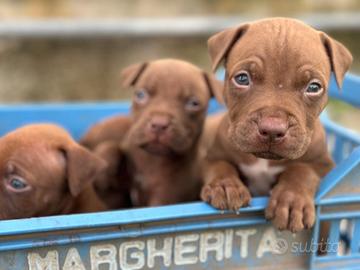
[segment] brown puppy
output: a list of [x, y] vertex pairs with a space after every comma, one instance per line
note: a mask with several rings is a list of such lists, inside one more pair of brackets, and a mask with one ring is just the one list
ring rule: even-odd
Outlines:
[[327, 92], [331, 71], [333, 71], [340, 88], [344, 76], [352, 61], [352, 56], [345, 47], [325, 34], [312, 28], [297, 20], [282, 18], [273, 18], [242, 25], [220, 32], [209, 39], [208, 43], [214, 71], [225, 59], [225, 79], [224, 98], [228, 112], [213, 125], [214, 138], [208, 154], [209, 166], [206, 172], [206, 183], [202, 191], [202, 199], [221, 209], [236, 209], [250, 202], [250, 193], [254, 196], [272, 194], [265, 215], [280, 229], [288, 229], [294, 232], [310, 227], [314, 224], [315, 214], [313, 198], [321, 178], [334, 166], [327, 150], [324, 130], [318, 117], [328, 101]]
[[[92, 128], [82, 141], [86, 145], [93, 147], [104, 141], [114, 141], [114, 125], [121, 126], [122, 132], [117, 131], [118, 140], [121, 144], [125, 155], [126, 173], [130, 175], [131, 181], [131, 195], [134, 206], [148, 206], [161, 205], [194, 200], [198, 199], [201, 185], [199, 163], [198, 143], [206, 113], [209, 99], [221, 84], [213, 77], [187, 62], [171, 59], [164, 59], [146, 63], [133, 65], [123, 70], [123, 86], [134, 88], [134, 95], [132, 105], [132, 112], [130, 116], [113, 118]], [[117, 185], [122, 193], [127, 181], [124, 177], [120, 179], [121, 172], [111, 169], [109, 183], [98, 183], [100, 192], [111, 205], [114, 201], [109, 197], [118, 196], [123, 203], [120, 192], [110, 195]], [[111, 158], [114, 165], [119, 166], [122, 155], [119, 149], [117, 154], [110, 142], [105, 146], [100, 144], [96, 151], [101, 152], [101, 156]], [[117, 161], [114, 161], [114, 156], [118, 157]]]
[[125, 156], [120, 148], [120, 145], [131, 126], [131, 119], [127, 116], [114, 116], [94, 125], [83, 137], [80, 141], [80, 143], [108, 162], [108, 167], [106, 173], [98, 177], [94, 183], [96, 191], [100, 197], [106, 204], [109, 209], [113, 209], [128, 208], [132, 206], [130, 194], [131, 184], [131, 177], [128, 173], [126, 163]]
[[[118, 149], [118, 143], [122, 141], [126, 135], [130, 127], [131, 127], [132, 121], [128, 116], [114, 116], [106, 119], [98, 123], [91, 127], [89, 131], [81, 138], [80, 143], [84, 146], [94, 151], [102, 142], [109, 142], [106, 144], [110, 144], [110, 142], [116, 143]], [[104, 147], [105, 149], [110, 147]], [[102, 150], [99, 151], [102, 152]]]
[[0, 138], [0, 172], [3, 180], [0, 190], [0, 219], [11, 219], [73, 213], [88, 212], [105, 210], [105, 206], [97, 196], [92, 186], [92, 180], [106, 169], [106, 162], [77, 144], [66, 131], [59, 127], [49, 124], [36, 124], [20, 128]]

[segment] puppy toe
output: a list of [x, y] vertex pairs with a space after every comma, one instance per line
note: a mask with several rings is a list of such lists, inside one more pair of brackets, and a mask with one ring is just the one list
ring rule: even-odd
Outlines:
[[275, 216], [273, 219], [273, 223], [276, 228], [280, 230], [284, 230], [287, 229], [289, 222], [289, 207], [287, 206], [278, 206], [275, 211]]
[[216, 208], [222, 210], [224, 210], [228, 208], [228, 206], [225, 192], [223, 188], [219, 186], [212, 188], [211, 193], [211, 199], [210, 204]]
[[201, 200], [206, 201], [204, 202], [210, 203], [211, 201], [211, 187], [209, 185], [205, 185], [202, 189], [200, 195]]
[[242, 187], [240, 192], [243, 203], [242, 206], [248, 206], [250, 203], [251, 199], [251, 195], [249, 191], [246, 187]]
[[277, 200], [275, 199], [270, 199], [269, 203], [266, 209], [265, 210], [265, 217], [268, 221], [269, 220], [273, 219], [275, 215], [275, 211], [277, 204]]
[[226, 190], [226, 195], [229, 209], [232, 210], [236, 211], [240, 209], [242, 207], [248, 205], [251, 199], [251, 196], [246, 187], [227, 187]]
[[212, 187], [209, 185], [207, 185], [202, 188], [200, 196], [202, 200], [210, 204], [214, 207], [220, 209], [226, 209], [227, 203], [226, 205], [226, 200], [225, 195], [221, 187]]
[[303, 213], [302, 209], [298, 209], [296, 208], [291, 210], [290, 220], [289, 225], [289, 230], [294, 233], [298, 232], [304, 229], [303, 218]]
[[303, 221], [304, 227], [307, 229], [311, 228], [314, 225], [315, 221], [315, 208], [313, 204], [305, 206], [304, 210]]
[[240, 179], [229, 177], [228, 178], [218, 179], [210, 183], [203, 187], [201, 194], [201, 199], [209, 203], [216, 208], [223, 210], [227, 209], [236, 211], [243, 206], [249, 204], [251, 197], [250, 193], [246, 187], [240, 183]]
[[229, 209], [232, 210], [238, 210], [242, 205], [242, 200], [236, 189], [237, 188], [232, 187], [228, 187], [227, 189], [226, 187], [226, 195], [228, 203]]

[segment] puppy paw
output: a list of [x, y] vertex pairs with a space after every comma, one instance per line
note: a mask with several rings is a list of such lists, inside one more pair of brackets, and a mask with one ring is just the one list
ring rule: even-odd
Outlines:
[[265, 211], [265, 216], [268, 220], [272, 220], [275, 227], [280, 230], [289, 230], [294, 233], [298, 232], [304, 229], [309, 229], [314, 225], [315, 221], [315, 208], [314, 201], [312, 197], [292, 190], [280, 189], [275, 188], [272, 193], [267, 209]]
[[241, 183], [239, 179], [235, 178], [227, 178], [219, 180], [213, 181], [207, 184], [202, 188], [201, 195], [201, 199], [206, 202], [207, 202], [216, 208], [223, 210], [232, 210], [237, 211], [242, 207], [248, 205], [251, 199], [250, 193], [246, 187]]

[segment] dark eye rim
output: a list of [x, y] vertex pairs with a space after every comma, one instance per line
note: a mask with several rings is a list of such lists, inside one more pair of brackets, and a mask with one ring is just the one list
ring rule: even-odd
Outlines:
[[[134, 91], [134, 98], [135, 102], [140, 104], [144, 104], [148, 101], [149, 97], [149, 94], [147, 90], [143, 88], [139, 89], [138, 89]], [[143, 99], [139, 99], [137, 95], [139, 92], [140, 94], [140, 92], [145, 94], [144, 98]]]
[[[305, 88], [305, 94], [308, 96], [317, 96], [321, 95], [324, 91], [324, 88], [322, 84], [319, 80], [315, 79], [309, 82]], [[307, 91], [310, 85], [314, 83], [317, 84], [320, 86], [319, 91], [315, 92], [309, 92]]]
[[[24, 178], [17, 175], [13, 175], [9, 176], [6, 182], [6, 185], [9, 190], [13, 192], [23, 192], [28, 191], [32, 188], [31, 187]], [[11, 185], [12, 180], [14, 180], [15, 179], [20, 180], [21, 182], [25, 184], [25, 186], [24, 187], [19, 189], [15, 188]]]
[[[244, 70], [243, 70], [239, 72], [238, 72], [233, 76], [232, 77], [231, 82], [234, 83], [232, 84], [238, 88], [248, 88], [252, 83], [251, 77], [249, 73], [250, 72], [248, 72]], [[248, 77], [248, 81], [250, 82], [246, 85], [242, 85], [237, 83], [235, 79], [238, 76], [242, 74], [246, 74]]]
[[[187, 99], [185, 103], [185, 108], [188, 110], [192, 111], [196, 111], [200, 110], [202, 106], [201, 105], [200, 99], [199, 99], [195, 97], [191, 97]], [[189, 103], [193, 101], [196, 101], [197, 103], [197, 105], [195, 106], [190, 105], [189, 107]]]

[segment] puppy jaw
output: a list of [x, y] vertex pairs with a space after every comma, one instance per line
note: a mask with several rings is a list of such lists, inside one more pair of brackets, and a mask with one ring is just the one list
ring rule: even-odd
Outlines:
[[158, 112], [152, 113], [151, 110], [148, 112], [144, 112], [140, 114], [129, 131], [128, 137], [131, 141], [131, 143], [153, 154], [165, 155], [178, 154], [184, 153], [190, 149], [198, 138], [200, 133], [199, 128], [184, 122], [185, 121], [174, 116], [169, 116], [170, 120], [169, 127], [163, 132], [157, 135], [149, 130], [149, 124], [154, 115], [163, 114], [163, 112]]
[[[226, 67], [225, 90], [224, 95], [230, 118], [230, 125], [228, 133], [231, 142], [242, 151], [255, 154], [260, 157], [275, 159], [283, 158], [290, 159], [297, 159], [305, 153], [311, 141], [315, 121], [327, 103], [327, 89], [331, 71], [335, 72], [338, 84], [340, 85], [345, 72], [349, 68], [351, 61], [351, 55], [342, 45], [321, 33], [298, 21], [289, 19], [269, 19], [227, 30], [212, 37], [209, 41], [209, 50], [216, 67], [221, 59], [225, 59]], [[279, 144], [265, 144], [256, 139], [257, 135], [256, 125], [249, 115], [253, 115], [257, 110], [277, 106], [281, 108], [285, 104], [285, 112], [293, 115], [296, 121], [288, 131], [286, 138]], [[235, 75], [245, 70], [252, 80], [247, 88], [235, 88], [232, 81]], [[304, 94], [304, 89], [314, 79], [322, 84], [323, 90], [322, 95], [309, 97]], [[226, 47], [226, 51], [219, 49], [221, 44]], [[339, 60], [339, 55], [343, 56], [344, 60]]]

